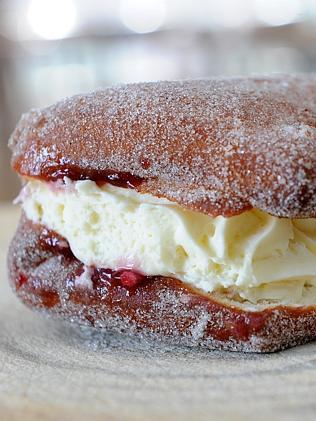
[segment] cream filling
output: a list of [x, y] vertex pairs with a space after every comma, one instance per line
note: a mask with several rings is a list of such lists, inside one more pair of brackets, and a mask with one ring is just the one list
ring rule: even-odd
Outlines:
[[140, 271], [147, 275], [158, 275], [175, 277], [206, 292], [223, 291], [232, 296], [255, 303], [265, 301], [287, 304], [303, 304], [316, 303], [316, 219], [281, 219], [255, 209], [230, 218], [208, 216], [204, 214], [187, 210], [175, 203], [130, 189], [125, 189], [106, 184], [100, 188], [93, 181], [82, 181], [72, 182], [65, 178], [64, 183], [48, 183], [34, 180], [29, 181], [22, 196], [23, 208], [28, 218], [37, 223], [43, 224], [67, 239], [74, 255], [86, 265], [113, 269], [130, 268]]

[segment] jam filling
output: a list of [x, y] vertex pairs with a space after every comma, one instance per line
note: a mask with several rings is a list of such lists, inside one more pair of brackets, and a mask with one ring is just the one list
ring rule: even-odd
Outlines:
[[[121, 286], [133, 290], [146, 281], [151, 277], [144, 275], [137, 271], [129, 269], [121, 269], [115, 270], [104, 268], [95, 268], [91, 278], [94, 289], [99, 289], [112, 284], [112, 286]], [[56, 252], [70, 258], [74, 257], [73, 253], [72, 253], [68, 243], [64, 238], [55, 232], [44, 227], [39, 237], [39, 242], [42, 249], [51, 252]], [[75, 276], [79, 276], [84, 272], [84, 268], [83, 265]]]
[[42, 250], [56, 253], [61, 254], [65, 257], [69, 257], [70, 258], [74, 257], [74, 256], [67, 241], [61, 236], [54, 231], [50, 230], [44, 227], [39, 237], [39, 244]]
[[99, 290], [103, 288], [114, 287], [124, 287], [132, 292], [136, 290], [139, 286], [149, 281], [152, 277], [144, 275], [136, 271], [128, 269], [123, 269], [115, 270], [100, 268], [96, 268], [93, 273], [91, 277], [93, 288]]
[[106, 170], [87, 170], [83, 171], [76, 167], [68, 167], [49, 168], [43, 173], [42, 173], [40, 178], [46, 181], [56, 181], [67, 177], [73, 181], [87, 180], [94, 181], [99, 187], [107, 183], [111, 184], [117, 187], [128, 188], [136, 189], [143, 181], [143, 179], [126, 172], [118, 172]]
[[[52, 309], [62, 303], [62, 307], [54, 309], [55, 313], [71, 319], [78, 318], [78, 306], [82, 306], [79, 323], [83, 318], [92, 325], [106, 322], [107, 318], [115, 318], [120, 317], [125, 324], [126, 319], [135, 321], [137, 327], [149, 329], [160, 334], [170, 336], [175, 332], [184, 336], [192, 334], [192, 326], [200, 326], [199, 317], [204, 313], [209, 316], [209, 321], [203, 330], [205, 338], [211, 338], [221, 341], [235, 340], [244, 341], [258, 334], [265, 340], [277, 316], [283, 319], [301, 327], [301, 317], [308, 317], [315, 318], [315, 307], [297, 307], [293, 308], [280, 306], [254, 312], [240, 309], [236, 306], [227, 305], [203, 294], [196, 293], [192, 288], [173, 278], [165, 279], [159, 276], [146, 276], [134, 270], [126, 269], [113, 270], [102, 268], [90, 268], [89, 272], [92, 285], [92, 290], [76, 287], [76, 278], [85, 272], [85, 267], [73, 255], [66, 240], [53, 231], [49, 231], [44, 227], [36, 226], [36, 238], [38, 242], [34, 243], [34, 233], [29, 234], [32, 240], [29, 245], [31, 252], [26, 255], [33, 256], [34, 247], [39, 252], [46, 251], [45, 256], [62, 254], [65, 258], [60, 260], [57, 266], [64, 269], [70, 261], [78, 270], [69, 269], [68, 280], [63, 278], [61, 285], [54, 286], [54, 279], [49, 276], [47, 280], [44, 273], [34, 278], [27, 267], [25, 272], [18, 257], [20, 253], [14, 252], [14, 259], [15, 287], [23, 301], [33, 307]], [[169, 290], [178, 296], [180, 306], [175, 302], [170, 303]], [[65, 304], [65, 297], [77, 306]], [[265, 341], [260, 346], [260, 350], [265, 350]], [[182, 311], [181, 317], [177, 317], [178, 310]], [[199, 336], [195, 341], [203, 339]], [[104, 305], [107, 311], [104, 315]], [[161, 317], [161, 323], [156, 320]], [[168, 300], [164, 303], [166, 296]]]
[[17, 273], [16, 282], [15, 280], [17, 290], [21, 288], [23, 285], [27, 283], [28, 279], [28, 278], [25, 274], [18, 272]]
[[[94, 290], [99, 290], [103, 288], [116, 287], [123, 287], [131, 291], [135, 291], [140, 285], [153, 278], [134, 270], [128, 269], [121, 269], [115, 270], [104, 268], [94, 268], [91, 277]], [[71, 250], [67, 241], [61, 236], [55, 232], [44, 227], [39, 237], [40, 247], [45, 251], [57, 253], [69, 258], [75, 258]], [[80, 276], [84, 270], [84, 265], [79, 270], [75, 275]], [[23, 280], [20, 284], [22, 285], [25, 281]]]
[[[83, 169], [74, 165], [61, 165], [55, 166], [51, 166], [41, 169], [39, 175], [33, 177], [48, 182], [54, 182], [63, 179], [65, 176], [73, 181], [88, 180], [94, 181], [97, 185], [101, 186], [107, 183], [118, 187], [136, 189], [145, 179], [132, 174], [128, 172], [120, 172], [108, 170]], [[15, 165], [15, 170], [21, 173], [20, 165]]]

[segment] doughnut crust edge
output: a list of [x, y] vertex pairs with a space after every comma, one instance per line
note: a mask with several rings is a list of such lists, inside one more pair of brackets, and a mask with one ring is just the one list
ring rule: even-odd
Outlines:
[[316, 75], [278, 75], [269, 77], [235, 78], [130, 84], [96, 91], [90, 94], [77, 95], [40, 110], [33, 110], [23, 116], [9, 142], [13, 151], [12, 166], [20, 175], [48, 180], [58, 173], [62, 174], [75, 172], [87, 178], [105, 173], [129, 173], [143, 181], [136, 187], [138, 191], [169, 199], [187, 208], [214, 216], [218, 215], [231, 216], [254, 207], [276, 216], [291, 218], [316, 217]]
[[211, 349], [221, 349], [248, 352], [273, 352], [309, 342], [316, 339], [316, 306], [295, 307], [285, 306], [255, 306], [251, 309], [247, 308], [241, 303], [236, 303], [218, 295], [206, 294], [192, 288], [176, 279], [159, 277], [154, 277], [151, 281], [131, 292], [122, 287], [103, 289], [89, 289], [76, 286], [73, 281], [76, 273], [82, 264], [68, 250], [44, 247], [40, 236], [45, 227], [33, 223], [23, 216], [10, 248], [8, 256], [9, 273], [12, 286], [20, 300], [31, 308], [61, 319], [85, 326], [92, 326], [105, 330], [120, 332], [130, 335], [136, 335], [177, 344], [191, 346], [201, 346]]

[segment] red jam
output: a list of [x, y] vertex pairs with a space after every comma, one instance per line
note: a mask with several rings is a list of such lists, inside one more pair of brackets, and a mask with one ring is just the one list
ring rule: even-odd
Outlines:
[[16, 288], [19, 289], [25, 284], [26, 284], [28, 280], [27, 276], [26, 276], [22, 273], [18, 273], [17, 276], [15, 283], [16, 283]]
[[37, 291], [38, 296], [40, 297], [42, 306], [46, 308], [52, 308], [59, 304], [60, 300], [58, 292], [53, 290], [48, 290], [39, 288]]
[[118, 187], [127, 188], [132, 188], [134, 189], [142, 183], [143, 179], [126, 172], [103, 171], [87, 170], [84, 173], [74, 168], [64, 167], [66, 168], [59, 168], [54, 171], [47, 173], [40, 178], [45, 178], [45, 181], [56, 181], [65, 177], [69, 178], [73, 181], [86, 180], [90, 180], [101, 186], [107, 183], [111, 184]]
[[[91, 278], [92, 280], [94, 289], [98, 289], [111, 286], [121, 286], [130, 290], [134, 290], [141, 284], [150, 278], [134, 270], [128, 269], [123, 269], [115, 270], [100, 268], [96, 268]], [[74, 258], [68, 243], [64, 238], [55, 232], [44, 227], [39, 237], [40, 249], [52, 252], [56, 252], [66, 257]], [[84, 267], [82, 266], [75, 276], [79, 276], [83, 273]], [[18, 282], [22, 285], [26, 281], [24, 279]]]
[[144, 179], [127, 172], [120, 172], [108, 170], [104, 170], [82, 169], [78, 167], [69, 165], [58, 165], [42, 169], [38, 178], [45, 181], [50, 182], [61, 180], [65, 177], [67, 177], [73, 181], [86, 180], [90, 180], [96, 182], [100, 186], [108, 183], [118, 187], [136, 189], [144, 180]]
[[123, 287], [133, 292], [138, 287], [153, 277], [148, 277], [138, 272], [129, 269], [113, 270], [109, 269], [97, 268], [91, 277], [94, 289], [99, 289], [111, 287]]
[[[36, 249], [37, 253], [42, 253], [45, 261], [50, 256], [61, 256], [56, 262], [57, 268], [63, 271], [55, 287], [55, 279], [53, 275], [42, 273], [32, 276], [32, 267], [24, 269], [17, 265], [18, 261], [14, 262], [15, 287], [22, 300], [34, 307], [54, 309], [54, 311], [68, 317], [76, 317], [79, 310], [82, 317], [93, 325], [100, 321], [105, 322], [108, 317], [119, 317], [124, 320], [134, 320], [138, 326], [145, 327], [168, 335], [175, 329], [184, 335], [192, 333], [192, 328], [196, 323], [202, 312], [210, 316], [210, 321], [204, 329], [205, 337], [211, 337], [220, 341], [227, 341], [233, 339], [240, 341], [245, 341], [257, 332], [265, 334], [263, 330], [266, 323], [274, 314], [272, 309], [267, 309], [261, 312], [249, 312], [233, 307], [228, 307], [206, 295], [202, 295], [176, 279], [151, 276], [146, 276], [134, 270], [126, 269], [115, 270], [100, 268], [96, 268], [89, 272], [92, 284], [85, 288], [76, 284], [76, 279], [84, 272], [85, 266], [73, 256], [67, 242], [56, 233], [38, 226], [34, 228], [37, 234], [37, 244], [32, 240], [29, 244], [30, 250]], [[179, 307], [180, 317], [176, 317], [178, 309], [176, 302], [170, 302], [169, 291], [182, 303]], [[286, 314], [291, 312], [291, 317], [298, 316], [306, 310], [286, 310]], [[157, 325], [157, 316], [163, 317], [163, 321]], [[65, 296], [70, 303], [65, 306]], [[40, 259], [37, 264], [42, 264]]]
[[54, 231], [44, 228], [41, 233], [39, 237], [39, 243], [42, 250], [49, 251], [53, 251], [63, 255], [66, 257], [74, 257], [69, 246], [68, 242], [61, 236]]

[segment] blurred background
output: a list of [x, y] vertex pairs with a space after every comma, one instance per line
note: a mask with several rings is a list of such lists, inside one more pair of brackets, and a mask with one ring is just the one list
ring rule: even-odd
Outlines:
[[0, 0], [0, 201], [12, 200], [18, 189], [18, 183], [9, 166], [10, 154], [7, 147], [7, 140], [22, 113], [30, 108], [46, 106], [59, 99], [76, 93], [89, 91], [106, 85], [126, 82], [207, 77], [214, 75], [242, 75], [255, 73], [286, 72], [316, 72], [316, 0]]

